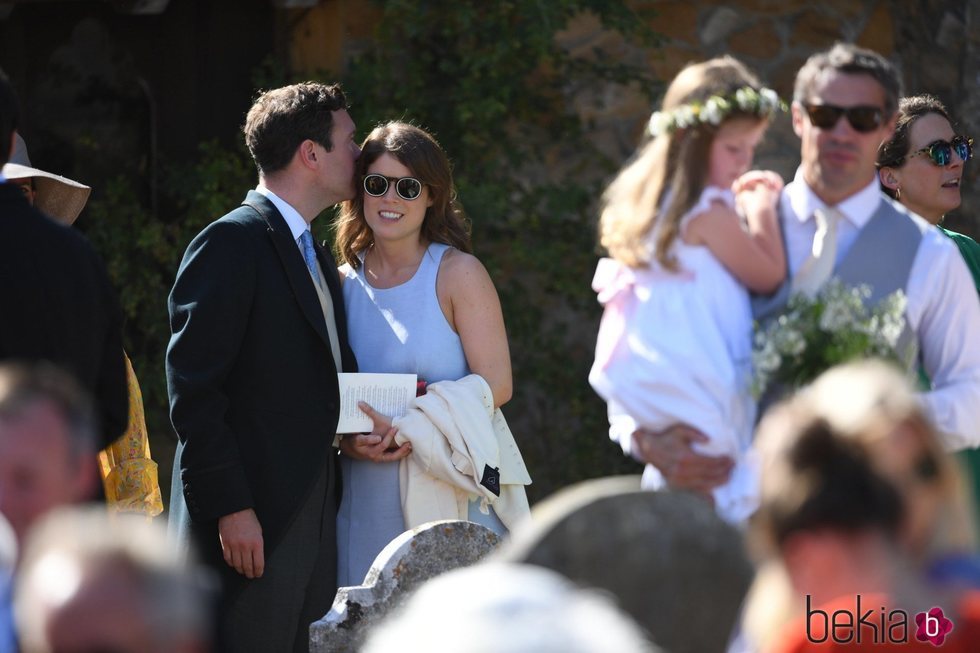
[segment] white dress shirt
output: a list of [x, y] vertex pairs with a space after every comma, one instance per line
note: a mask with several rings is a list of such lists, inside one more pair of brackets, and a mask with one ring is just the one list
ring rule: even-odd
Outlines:
[[[924, 369], [932, 381], [933, 389], [922, 396], [925, 409], [941, 432], [947, 449], [952, 450], [980, 446], [980, 303], [971, 275], [954, 242], [920, 217], [914, 216], [923, 229], [923, 235], [913, 263], [905, 292], [907, 297], [906, 318], [918, 341]], [[802, 169], [798, 169], [795, 178], [782, 192], [780, 207], [791, 279], [810, 254], [816, 227], [813, 210], [826, 206], [813, 192], [803, 179]], [[837, 224], [837, 265], [845, 258], [859, 233], [878, 209], [883, 197], [876, 178], [872, 183], [835, 206], [845, 217]]]
[[310, 231], [310, 226], [302, 216], [289, 204], [270, 190], [260, 184], [255, 190], [270, 200], [282, 216], [290, 230], [293, 239], [302, 255], [303, 253], [303, 247], [299, 240], [304, 231]]

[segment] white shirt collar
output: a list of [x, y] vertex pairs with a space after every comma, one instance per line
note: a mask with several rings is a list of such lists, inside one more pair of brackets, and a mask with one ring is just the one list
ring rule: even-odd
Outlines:
[[[867, 223], [877, 210], [882, 200], [878, 181], [876, 177], [868, 185], [836, 205], [836, 209], [848, 219], [856, 228], [860, 229]], [[803, 178], [802, 166], [797, 169], [793, 182], [786, 189], [792, 211], [800, 222], [805, 222], [813, 216], [815, 209], [826, 208], [826, 204], [820, 199], [816, 195]]]
[[284, 200], [260, 183], [255, 190], [270, 200], [279, 211], [290, 230], [294, 241], [298, 241], [304, 231], [310, 231], [310, 226], [296, 210]]

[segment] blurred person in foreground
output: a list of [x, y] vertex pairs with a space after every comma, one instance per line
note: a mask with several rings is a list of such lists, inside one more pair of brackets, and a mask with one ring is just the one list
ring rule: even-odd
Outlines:
[[16, 539], [13, 530], [4, 516], [0, 513], [0, 653], [16, 653], [17, 645], [14, 630], [12, 608], [12, 578], [17, 555]]
[[578, 587], [559, 574], [536, 566], [499, 563], [484, 563], [446, 573], [423, 584], [399, 611], [389, 617], [370, 633], [361, 653], [385, 653], [396, 650], [423, 651], [430, 653], [657, 653], [658, 648], [649, 643], [636, 623], [617, 608], [608, 595]]
[[91, 497], [97, 482], [95, 458], [96, 424], [90, 398], [68, 373], [48, 363], [32, 365], [0, 364], [0, 511], [10, 522], [20, 547], [23, 543], [29, 530], [37, 520], [54, 508], [81, 502]]
[[[756, 438], [762, 464], [762, 504], [751, 525], [755, 544], [771, 556], [764, 583], [758, 581], [749, 598], [747, 629], [751, 639], [767, 651], [836, 650], [835, 646], [908, 646], [902, 650], [927, 650], [942, 643], [946, 650], [969, 651], [980, 636], [980, 592], [960, 586], [960, 575], [947, 573], [951, 568], [976, 566], [968, 511], [962, 503], [957, 470], [906, 379], [897, 370], [879, 361], [865, 361], [830, 369], [805, 390], [764, 416]], [[918, 635], [937, 635], [944, 618], [954, 626], [937, 641], [922, 639]], [[946, 565], [944, 573], [929, 573]]]
[[0, 652], [16, 651], [11, 614], [11, 575], [16, 565], [16, 555], [33, 525], [52, 509], [90, 499], [96, 484], [95, 451], [95, 423], [90, 399], [69, 374], [49, 363], [31, 365], [0, 364], [0, 526], [0, 622]]
[[213, 624], [206, 579], [190, 562], [179, 560], [177, 552], [168, 544], [164, 526], [129, 516], [112, 519], [102, 509], [92, 508], [57, 511], [41, 522], [28, 540], [19, 574], [15, 597], [15, 614], [23, 653], [205, 653], [211, 649]]

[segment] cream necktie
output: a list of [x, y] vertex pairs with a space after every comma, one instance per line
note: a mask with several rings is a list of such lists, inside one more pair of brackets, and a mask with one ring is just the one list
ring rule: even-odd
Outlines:
[[811, 297], [815, 295], [830, 277], [833, 271], [836, 259], [837, 249], [837, 228], [839, 220], [844, 216], [835, 208], [827, 207], [815, 210], [814, 215], [817, 226], [813, 241], [811, 255], [802, 265], [793, 279], [792, 286], [793, 292], [801, 292]]

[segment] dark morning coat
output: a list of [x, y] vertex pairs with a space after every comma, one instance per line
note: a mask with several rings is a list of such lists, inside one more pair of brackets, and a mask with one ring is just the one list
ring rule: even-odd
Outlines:
[[125, 431], [128, 420], [128, 393], [121, 330], [122, 318], [117, 299], [102, 262], [88, 241], [75, 229], [59, 224], [29, 205], [19, 186], [0, 182], [0, 361], [20, 360], [29, 361], [48, 360], [70, 371], [95, 398], [101, 426], [101, 447], [108, 445]]
[[[322, 311], [304, 260], [281, 214], [265, 196], [250, 190], [242, 206], [208, 226], [190, 243], [179, 269], [169, 302], [172, 333], [166, 363], [172, 421], [180, 440], [175, 467], [181, 491], [172, 496], [171, 521], [182, 520], [177, 532], [189, 531], [205, 561], [227, 573], [218, 541], [217, 518], [253, 507], [262, 528], [267, 560], [328, 459], [331, 484], [336, 482], [339, 472], [332, 444], [339, 416], [338, 381]], [[332, 296], [344, 371], [357, 371], [353, 354], [347, 342], [344, 306], [333, 257], [318, 246], [319, 261]]]

